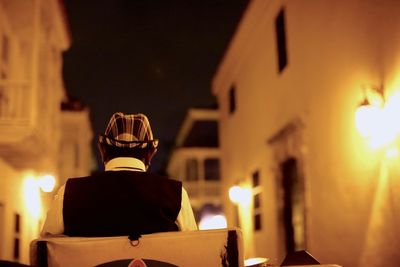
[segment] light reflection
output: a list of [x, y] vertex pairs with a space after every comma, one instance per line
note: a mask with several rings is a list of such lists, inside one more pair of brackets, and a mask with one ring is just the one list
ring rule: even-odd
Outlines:
[[394, 141], [400, 133], [400, 124], [396, 119], [400, 117], [400, 93], [394, 93], [387, 101], [383, 107], [381, 105], [369, 104], [359, 106], [356, 112], [355, 117], [356, 127], [363, 136], [369, 139], [370, 148], [376, 149], [384, 146]]
[[379, 123], [381, 116], [382, 109], [378, 107], [369, 105], [364, 105], [359, 107], [358, 106], [355, 117], [356, 122], [356, 126], [358, 130], [361, 134], [362, 136], [367, 137], [373, 136], [378, 129], [376, 127]]
[[227, 222], [225, 216], [221, 215], [205, 215], [201, 220], [199, 224], [199, 228], [200, 230], [219, 229], [227, 228]]
[[389, 131], [395, 133], [400, 133], [400, 124], [398, 120], [399, 117], [400, 119], [400, 92], [397, 92], [392, 95], [387, 101], [385, 105], [384, 112], [385, 112], [384, 116], [389, 122], [387, 126]]
[[32, 176], [27, 176], [24, 181], [24, 195], [25, 205], [29, 213], [33, 218], [38, 219], [40, 215], [41, 211], [41, 203], [39, 187], [37, 180]]
[[236, 204], [240, 204], [245, 205], [249, 203], [250, 203], [252, 194], [250, 189], [249, 188], [245, 188], [235, 185], [236, 186], [232, 186], [229, 191], [229, 197], [232, 202]]
[[386, 152], [386, 156], [388, 159], [398, 157], [399, 153], [398, 149], [396, 148], [398, 147], [391, 147], [387, 149]]
[[52, 192], [55, 186], [55, 180], [54, 176], [50, 175], [45, 175], [41, 177], [40, 177], [38, 181], [39, 186], [42, 191], [45, 192]]

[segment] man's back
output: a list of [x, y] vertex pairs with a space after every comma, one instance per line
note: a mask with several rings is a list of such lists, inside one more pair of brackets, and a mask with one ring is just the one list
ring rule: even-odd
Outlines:
[[178, 227], [175, 222], [181, 207], [181, 182], [143, 172], [121, 171], [107, 171], [94, 176], [79, 178], [69, 179], [66, 185], [64, 197], [63, 210], [64, 224], [65, 228], [64, 233], [70, 236], [105, 236], [134, 235], [168, 231], [177, 231]]

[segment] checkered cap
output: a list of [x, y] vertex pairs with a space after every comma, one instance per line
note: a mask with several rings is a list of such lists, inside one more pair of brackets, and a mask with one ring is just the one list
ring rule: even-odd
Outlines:
[[99, 135], [99, 143], [106, 143], [113, 146], [133, 148], [137, 147], [144, 148], [149, 146], [155, 148], [158, 144], [158, 140], [154, 140], [150, 124], [147, 118], [144, 114], [124, 114], [120, 112], [116, 112], [111, 118], [105, 131], [104, 135]]

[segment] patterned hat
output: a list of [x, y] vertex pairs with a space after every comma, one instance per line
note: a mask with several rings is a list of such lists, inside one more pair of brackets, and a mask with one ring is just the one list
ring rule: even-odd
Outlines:
[[112, 115], [104, 134], [99, 135], [99, 143], [102, 144], [106, 143], [106, 144], [118, 147], [133, 148], [142, 148], [149, 147], [156, 148], [158, 144], [158, 140], [153, 138], [152, 130], [151, 129], [150, 124], [147, 118], [144, 114], [125, 114], [118, 112]]

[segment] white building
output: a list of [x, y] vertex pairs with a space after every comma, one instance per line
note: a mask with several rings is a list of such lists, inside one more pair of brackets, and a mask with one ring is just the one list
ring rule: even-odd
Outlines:
[[[62, 2], [55, 0], [0, 0], [0, 174], [0, 259], [28, 263], [29, 259], [29, 244], [32, 239], [37, 237], [45, 216], [49, 203], [52, 198], [52, 193], [45, 193], [39, 190], [39, 179], [48, 174], [56, 178], [56, 188], [60, 183], [59, 163], [63, 161], [63, 150], [60, 145], [62, 140], [68, 133], [62, 128], [67, 118], [67, 114], [62, 114], [61, 103], [66, 97], [62, 76], [62, 52], [70, 47], [70, 38]], [[92, 133], [87, 121], [82, 121], [82, 127], [91, 132], [82, 136], [82, 140]], [[83, 154], [80, 161], [85, 162], [87, 155]]]
[[[319, 0], [292, 1], [286, 0], [254, 0], [251, 1], [214, 77], [212, 91], [217, 98], [220, 109], [220, 141], [224, 202], [229, 226], [235, 225], [235, 215], [239, 213], [239, 223], [244, 233], [246, 257], [261, 256], [270, 258], [272, 262], [280, 263], [287, 251], [305, 249], [323, 263], [336, 263], [345, 266], [398, 266], [400, 262], [399, 242], [400, 204], [399, 112], [400, 72], [400, 1], [348, 0], [329, 1]], [[379, 113], [365, 122], [371, 122], [369, 137], [363, 137], [356, 128], [355, 111], [365, 96]], [[236, 206], [228, 200], [228, 190], [234, 184], [252, 190], [251, 200]], [[384, 88], [384, 99], [381, 93]]]
[[89, 108], [76, 99], [70, 99], [62, 103], [62, 111], [61, 116], [62, 126], [62, 130], [60, 146], [60, 154], [58, 166], [59, 166], [59, 184], [61, 185], [65, 183], [68, 178], [79, 177], [90, 175], [96, 168], [91, 144], [93, 136], [90, 119], [90, 113]]
[[189, 109], [178, 133], [176, 140], [176, 147], [172, 150], [170, 158], [168, 162], [167, 173], [173, 178], [181, 180], [190, 197], [190, 201], [198, 223], [207, 217], [222, 215], [221, 189], [219, 161], [220, 153], [219, 154], [218, 127], [219, 116], [217, 109], [203, 109], [193, 108]]

